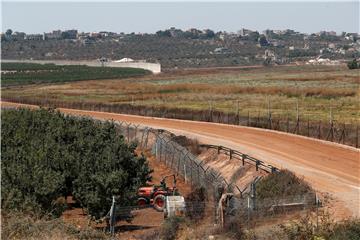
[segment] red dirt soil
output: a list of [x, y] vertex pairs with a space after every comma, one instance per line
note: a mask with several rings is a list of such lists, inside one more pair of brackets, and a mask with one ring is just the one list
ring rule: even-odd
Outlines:
[[[264, 161], [277, 167], [289, 169], [309, 182], [313, 187], [321, 193], [330, 193], [335, 200], [333, 208], [336, 220], [355, 216], [360, 217], [360, 151], [354, 148], [338, 144], [275, 131], [246, 127], [204, 122], [156, 118], [139, 116], [69, 109], [65, 109], [59, 108], [60, 111], [68, 114], [86, 116], [101, 119], [105, 119], [129, 122], [155, 128], [160, 128], [168, 130], [178, 135], [184, 135], [191, 138], [197, 138], [200, 142], [205, 143], [225, 146], [240, 151]], [[2, 106], [7, 107], [15, 107], [22, 105], [12, 103], [2, 102]]]

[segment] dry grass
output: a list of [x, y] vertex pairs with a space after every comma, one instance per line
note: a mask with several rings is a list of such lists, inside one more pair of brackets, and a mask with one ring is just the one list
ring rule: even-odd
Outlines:
[[237, 111], [237, 101], [239, 101], [239, 112], [243, 115], [251, 114], [263, 116], [267, 114], [268, 102], [270, 98], [273, 115], [294, 118], [296, 114], [296, 104], [298, 100], [301, 117], [316, 121], [328, 121], [331, 106], [335, 119], [340, 123], [345, 122], [354, 122], [360, 117], [358, 101], [360, 96], [359, 85], [359, 77], [360, 71], [350, 71], [343, 67], [309, 66], [299, 66], [297, 67], [283, 67], [235, 70], [235, 69], [184, 71], [154, 75], [134, 79], [78, 82], [59, 85], [40, 85], [7, 89], [2, 89], [2, 96], [20, 96], [39, 99], [44, 98], [71, 101], [99, 102], [115, 104], [128, 103], [138, 105], [174, 108], [185, 108], [195, 110], [209, 109], [210, 101], [214, 110], [218, 110], [233, 113]]

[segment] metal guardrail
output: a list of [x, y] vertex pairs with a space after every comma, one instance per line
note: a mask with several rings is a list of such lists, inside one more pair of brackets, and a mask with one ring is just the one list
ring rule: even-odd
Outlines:
[[267, 164], [261, 160], [257, 159], [239, 151], [226, 147], [222, 146], [207, 144], [201, 144], [200, 147], [210, 148], [217, 149], [219, 155], [222, 152], [230, 157], [230, 159], [234, 158], [242, 161], [242, 165], [244, 166], [246, 161], [247, 162], [255, 165], [257, 172], [260, 168], [261, 169], [269, 173], [279, 172], [279, 169], [269, 164]]

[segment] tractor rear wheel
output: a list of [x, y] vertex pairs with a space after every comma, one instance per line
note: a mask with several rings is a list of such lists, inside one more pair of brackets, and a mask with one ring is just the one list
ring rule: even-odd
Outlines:
[[165, 201], [166, 199], [164, 195], [160, 194], [155, 197], [153, 203], [154, 201], [154, 208], [158, 211], [162, 212], [164, 210], [165, 206]]

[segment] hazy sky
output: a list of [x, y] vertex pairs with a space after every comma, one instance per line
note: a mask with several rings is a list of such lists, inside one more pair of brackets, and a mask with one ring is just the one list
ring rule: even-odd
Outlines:
[[96, 2], [92, 1], [86, 2], [29, 2], [14, 2], [2, 1], [1, 5], [2, 31], [10, 28], [14, 31], [23, 31], [29, 33], [40, 33], [58, 29], [77, 29], [81, 31], [102, 31], [100, 30], [119, 32], [147, 32], [151, 33], [174, 26], [183, 29], [195, 27], [201, 29], [209, 28], [215, 30], [236, 31], [242, 27], [261, 31], [267, 29], [292, 29], [302, 32], [311, 33], [326, 30], [353, 32], [359, 32], [359, 1], [347, 2], [268, 2], [163, 2], [152, 3], [148, 2]]

